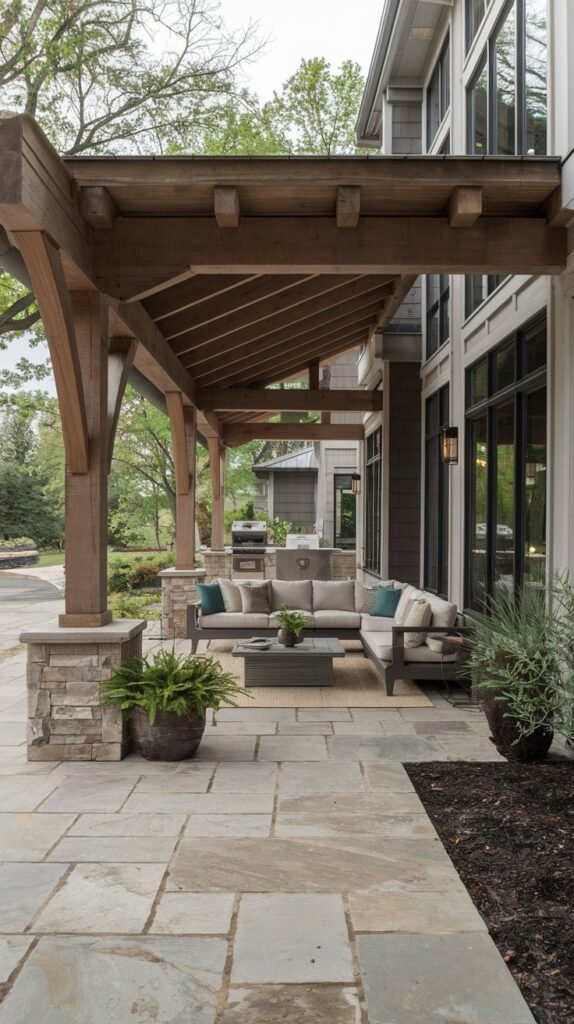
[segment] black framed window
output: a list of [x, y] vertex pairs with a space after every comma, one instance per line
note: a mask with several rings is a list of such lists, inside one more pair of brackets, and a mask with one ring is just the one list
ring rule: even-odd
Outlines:
[[381, 567], [381, 517], [382, 495], [382, 430], [379, 428], [366, 437], [365, 444], [365, 557], [364, 569], [380, 575]]
[[[547, 0], [508, 0], [496, 27], [490, 37], [467, 91], [467, 152], [474, 154], [512, 154], [545, 155], [547, 147]], [[469, 1], [467, 7], [467, 30], [469, 23], [469, 7], [481, 8], [481, 4], [473, 4]]]
[[356, 546], [356, 495], [352, 489], [352, 473], [334, 473], [334, 544], [335, 548], [354, 550]]
[[450, 333], [449, 312], [450, 288], [448, 275], [427, 275], [426, 282], [426, 355], [428, 359], [448, 338]]
[[547, 328], [545, 318], [537, 318], [468, 369], [466, 380], [466, 492], [468, 496], [466, 515], [466, 604], [470, 608], [483, 613], [489, 595], [497, 588], [516, 589], [524, 585], [543, 587], [546, 575], [546, 458], [547, 454], [546, 373]]
[[450, 106], [450, 44], [448, 36], [446, 41], [437, 60], [426, 89], [426, 147], [428, 151], [433, 142], [445, 116]]
[[465, 317], [468, 318], [496, 289], [507, 277], [504, 275], [466, 275], [465, 280]]
[[449, 513], [449, 467], [443, 463], [441, 457], [441, 428], [449, 425], [449, 387], [446, 385], [427, 399], [425, 407], [425, 502], [424, 525], [424, 585], [426, 589], [445, 596], [448, 590], [448, 535]]

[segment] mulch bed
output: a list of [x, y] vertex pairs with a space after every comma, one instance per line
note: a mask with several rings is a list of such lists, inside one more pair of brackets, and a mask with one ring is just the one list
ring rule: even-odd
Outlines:
[[458, 762], [407, 764], [406, 769], [442, 841], [539, 1024], [567, 1024], [574, 1021], [574, 761], [532, 765]]

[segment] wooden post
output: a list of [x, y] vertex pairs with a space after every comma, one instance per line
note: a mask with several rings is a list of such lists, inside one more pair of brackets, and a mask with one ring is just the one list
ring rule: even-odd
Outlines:
[[112, 620], [107, 607], [107, 419], [108, 359], [107, 312], [99, 295], [95, 292], [71, 293], [70, 300], [82, 387], [89, 443], [89, 461], [87, 473], [73, 472], [67, 460], [65, 488], [65, 564], [66, 568], [65, 613], [59, 617], [61, 627], [92, 627], [105, 625]]
[[218, 437], [208, 437], [207, 441], [210, 461], [212, 496], [211, 531], [211, 549], [219, 551], [224, 550], [224, 507], [225, 485], [225, 449]]
[[196, 413], [193, 407], [184, 405], [182, 392], [166, 392], [166, 400], [170, 419], [176, 482], [176, 569], [193, 569], [195, 561], [195, 470], [196, 448]]
[[309, 364], [308, 371], [308, 385], [310, 390], [318, 390], [319, 386], [320, 364], [318, 360]]

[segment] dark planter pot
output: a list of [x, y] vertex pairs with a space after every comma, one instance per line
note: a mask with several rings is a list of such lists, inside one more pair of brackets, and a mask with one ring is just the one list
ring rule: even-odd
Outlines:
[[297, 634], [285, 629], [280, 628], [277, 635], [278, 642], [287, 647], [292, 647], [301, 642], [303, 638], [301, 633]]
[[481, 695], [484, 709], [492, 734], [492, 738], [497, 750], [508, 760], [522, 762], [533, 762], [545, 759], [553, 739], [553, 730], [546, 727], [539, 727], [532, 734], [527, 736], [521, 735], [516, 720], [510, 717], [505, 717], [508, 711], [508, 705], [506, 701], [496, 699], [496, 691], [482, 688]]
[[175, 761], [188, 759], [194, 756], [200, 744], [205, 727], [205, 720], [198, 715], [187, 717], [179, 716], [172, 712], [158, 712], [153, 727], [149, 724], [147, 714], [140, 708], [136, 708], [130, 720], [132, 746], [135, 752], [150, 760]]

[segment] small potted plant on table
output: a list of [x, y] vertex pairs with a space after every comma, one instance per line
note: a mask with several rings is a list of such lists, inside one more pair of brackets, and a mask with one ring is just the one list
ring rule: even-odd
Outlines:
[[276, 612], [275, 617], [280, 626], [277, 638], [279, 643], [287, 647], [291, 647], [301, 642], [303, 638], [302, 631], [308, 623], [309, 617], [303, 612], [290, 609], [285, 604]]
[[224, 704], [235, 706], [234, 696], [245, 692], [214, 658], [198, 655], [178, 656], [173, 652], [162, 650], [152, 658], [134, 658], [123, 663], [111, 678], [101, 683], [101, 703], [105, 706], [119, 708], [129, 723], [133, 749], [147, 759], [172, 761], [187, 759], [195, 754], [202, 738], [206, 722], [206, 711], [212, 708], [215, 712]]

